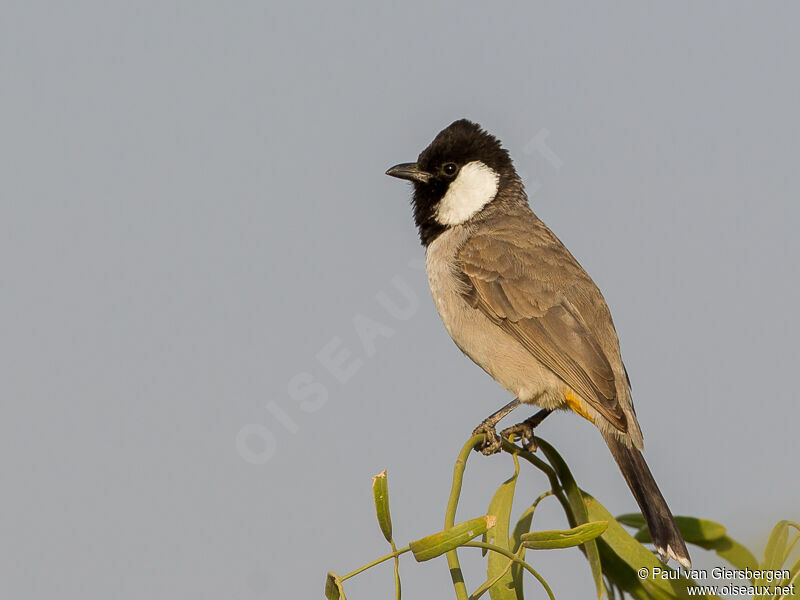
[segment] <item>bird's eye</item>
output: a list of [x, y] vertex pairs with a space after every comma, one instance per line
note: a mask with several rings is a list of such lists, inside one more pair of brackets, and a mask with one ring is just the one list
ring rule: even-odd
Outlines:
[[457, 165], [454, 163], [447, 163], [443, 165], [442, 170], [443, 173], [448, 176], [453, 176], [457, 171]]

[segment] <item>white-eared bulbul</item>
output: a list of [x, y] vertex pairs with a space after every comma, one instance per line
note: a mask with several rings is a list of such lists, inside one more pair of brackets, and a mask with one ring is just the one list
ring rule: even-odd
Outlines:
[[386, 174], [413, 182], [413, 213], [426, 253], [426, 268], [433, 300], [448, 332], [460, 349], [516, 398], [481, 423], [474, 433], [486, 433], [485, 455], [499, 451], [501, 444], [494, 429], [498, 421], [520, 403], [532, 404], [544, 409], [529, 420], [505, 431], [519, 433], [529, 447], [533, 441], [533, 427], [553, 409], [570, 409], [596, 425], [610, 449], [647, 522], [654, 545], [664, 561], [672, 557], [687, 568], [691, 565], [688, 551], [672, 515], [642, 455], [643, 439], [633, 406], [629, 381], [621, 356], [618, 339], [609, 309], [599, 289], [564, 245], [532, 211], [521, 180], [501, 143], [472, 121], [458, 120], [439, 133], [414, 163], [402, 163], [389, 169]]

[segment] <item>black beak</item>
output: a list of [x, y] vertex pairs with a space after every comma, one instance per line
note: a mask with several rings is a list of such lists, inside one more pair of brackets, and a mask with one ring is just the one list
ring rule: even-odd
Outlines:
[[398, 178], [416, 182], [426, 183], [431, 179], [431, 174], [419, 169], [417, 163], [402, 163], [389, 168], [386, 172], [387, 175]]

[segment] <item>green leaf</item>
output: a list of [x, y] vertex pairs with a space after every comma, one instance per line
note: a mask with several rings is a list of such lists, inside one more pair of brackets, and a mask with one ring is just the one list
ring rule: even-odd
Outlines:
[[[522, 534], [529, 532], [532, 522], [534, 511], [529, 507], [523, 514], [516, 524], [512, 537], [512, 551], [516, 552], [521, 544], [521, 538]], [[512, 575], [513, 585], [517, 593], [518, 600], [524, 600], [523, 585], [523, 569], [519, 564], [515, 563], [512, 567]], [[520, 557], [524, 558], [524, 554]]]
[[[785, 578], [779, 585], [784, 588], [791, 587], [794, 583], [795, 589], [798, 587], [798, 581], [797, 581], [800, 577], [800, 558], [789, 568], [789, 578]], [[783, 600], [781, 599], [789, 596], [780, 596], [778, 600]]]
[[[788, 538], [790, 522], [785, 520], [781, 520], [775, 525], [767, 541], [764, 553], [764, 558], [759, 566], [759, 570], [776, 570], [781, 568], [785, 559], [785, 554]], [[770, 583], [762, 577], [754, 577], [753, 582], [756, 587]], [[766, 597], [760, 595], [753, 597], [758, 599]]]
[[608, 527], [608, 521], [597, 521], [583, 524], [568, 530], [538, 531], [522, 535], [522, 543], [526, 548], [535, 549], [552, 549], [573, 547], [594, 539], [601, 535]]
[[341, 580], [337, 574], [333, 572], [328, 572], [327, 575], [325, 587], [325, 597], [329, 600], [346, 600]]
[[764, 559], [760, 565], [760, 569], [771, 570], [780, 569], [784, 560], [784, 554], [788, 541], [789, 525], [789, 521], [782, 520], [775, 525], [767, 542], [764, 554]]
[[633, 569], [622, 560], [601, 537], [597, 542], [598, 548], [600, 555], [604, 573], [608, 579], [610, 584], [628, 594], [637, 600], [651, 600], [651, 596], [645, 588]]
[[[516, 564], [520, 564], [523, 568], [537, 579], [546, 592], [550, 600], [556, 600], [549, 586], [542, 576], [519, 556], [509, 551], [493, 545], [483, 542], [468, 542], [463, 545], [466, 547], [476, 547], [481, 548], [485, 547], [492, 552], [499, 552], [505, 556]], [[487, 587], [485, 583], [481, 588]]]
[[[470, 595], [468, 600], [476, 600], [481, 597], [484, 593], [490, 589], [502, 578], [509, 572], [512, 565], [518, 565], [519, 563], [511, 560], [506, 557], [506, 568], [493, 578], [486, 581]], [[488, 548], [481, 548], [489, 552]], [[513, 579], [510, 585], [514, 585]]]
[[446, 530], [410, 543], [409, 545], [414, 556], [419, 563], [439, 556], [456, 548], [484, 533], [491, 527], [495, 525], [495, 517], [488, 515], [466, 521]]
[[646, 526], [646, 521], [641, 513], [625, 513], [627, 514], [617, 515], [616, 520], [621, 524], [633, 528], [640, 529]]
[[[591, 519], [599, 521], [608, 520], [608, 527], [597, 541], [602, 553], [604, 571], [613, 582], [636, 598], [661, 599], [688, 598], [687, 586], [695, 585], [693, 581], [665, 565], [655, 557], [653, 553], [634, 539], [595, 498], [584, 492], [588, 514]], [[647, 569], [648, 576], [644, 578], [638, 576], [639, 569]]]
[[517, 522], [511, 537], [511, 547], [512, 551], [516, 551], [521, 543], [522, 536], [530, 531], [531, 526], [534, 513], [535, 506], [531, 506], [523, 513]]
[[[723, 538], [726, 534], [726, 528], [722, 525], [713, 521], [685, 516], [676, 516], [675, 521], [683, 537], [685, 542], [696, 544], [704, 542], [708, 542]], [[638, 541], [647, 543], [651, 542], [651, 537], [645, 524], [635, 536]]]
[[378, 522], [382, 532], [387, 542], [392, 543], [392, 526], [389, 506], [388, 483], [386, 470], [373, 477], [372, 488]]
[[[791, 542], [786, 547], [783, 559], [784, 563], [787, 559], [788, 561], [789, 556], [796, 545], [799, 540], [800, 542], [800, 532], [793, 537]], [[794, 526], [796, 525], [790, 522], [790, 526]], [[799, 532], [800, 530], [800, 526], [797, 526]]]
[[[565, 462], [558, 452], [548, 443], [537, 436], [537, 444], [542, 451], [557, 474], [562, 487], [565, 491], [572, 514], [569, 520], [572, 527], [584, 524], [590, 521], [584, 501], [584, 498]], [[593, 574], [598, 599], [602, 598], [604, 591], [604, 586], [602, 576], [602, 568], [596, 540], [592, 539], [583, 544], [583, 548]]]
[[745, 547], [735, 540], [726, 535], [721, 538], [708, 542], [695, 542], [696, 545], [707, 550], [712, 550], [736, 568], [742, 570], [748, 568], [753, 570], [758, 568], [758, 562], [754, 555]]
[[[510, 519], [516, 484], [519, 472], [519, 463], [517, 457], [513, 456], [515, 467], [513, 475], [499, 486], [490, 503], [488, 510], [488, 515], [495, 517], [495, 525], [487, 530], [485, 537], [487, 542], [513, 552], [509, 538]], [[517, 600], [513, 577], [509, 567], [510, 563], [509, 559], [499, 553], [491, 552], [487, 559], [487, 580], [496, 580], [489, 590], [491, 600]]]
[[[514, 529], [511, 539], [511, 548], [513, 552], [517, 552], [521, 545], [521, 539], [522, 535], [529, 532], [532, 524], [534, 513], [540, 502], [545, 498], [553, 495], [553, 491], [549, 490], [542, 494], [523, 512]], [[518, 600], [524, 600], [523, 589], [523, 568], [517, 563], [512, 564], [512, 572], [513, 584], [517, 594]], [[524, 549], [520, 557], [524, 559]]]
[[[493, 528], [488, 531], [484, 536], [484, 541], [505, 547], [508, 546], [502, 541], [496, 541], [498, 528], [502, 526], [504, 521], [508, 524], [510, 517], [513, 501], [516, 483], [519, 472], [519, 464], [517, 456], [513, 456], [515, 466], [515, 470], [511, 477], [502, 483], [495, 493], [489, 505], [487, 514], [495, 515], [500, 522]], [[488, 551], [484, 548], [481, 553], [483, 557]]]
[[[758, 562], [749, 550], [741, 544], [726, 534], [726, 527], [714, 521], [685, 516], [675, 516], [676, 523], [685, 541], [707, 550], [714, 551], [722, 558], [738, 569], [757, 569]], [[629, 513], [617, 516], [617, 522], [640, 530], [634, 535], [635, 539], [643, 543], [652, 542], [644, 519], [641, 513]]]

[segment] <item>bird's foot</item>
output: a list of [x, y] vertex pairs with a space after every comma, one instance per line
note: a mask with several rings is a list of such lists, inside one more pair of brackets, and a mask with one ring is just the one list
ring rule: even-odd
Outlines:
[[497, 434], [495, 427], [495, 423], [487, 419], [474, 429], [472, 433], [473, 436], [484, 434], [486, 435], [486, 441], [480, 446], [476, 446], [474, 450], [478, 451], [487, 456], [500, 452], [502, 445], [502, 440]]
[[501, 437], [506, 438], [513, 443], [514, 436], [518, 436], [522, 444], [523, 448], [531, 452], [535, 452], [538, 448], [535, 441], [534, 432], [535, 428], [553, 411], [549, 409], [542, 409], [524, 421], [518, 424], [502, 430]]
[[530, 452], [536, 452], [538, 448], [536, 444], [534, 433], [534, 427], [526, 421], [524, 421], [513, 426], [506, 428], [500, 432], [500, 436], [507, 439], [512, 443], [514, 443], [516, 437], [518, 437], [524, 449]]

